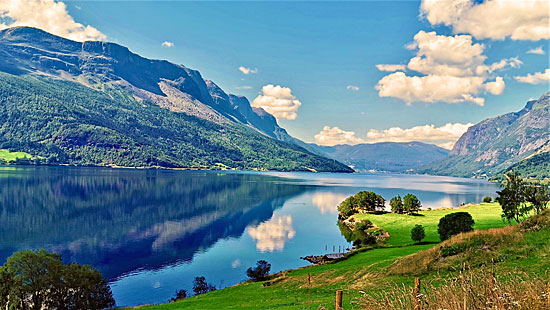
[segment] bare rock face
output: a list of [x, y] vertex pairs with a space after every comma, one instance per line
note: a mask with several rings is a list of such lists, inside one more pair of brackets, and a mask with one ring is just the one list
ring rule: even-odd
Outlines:
[[532, 155], [549, 145], [550, 141], [550, 93], [545, 93], [537, 100], [529, 101], [521, 111], [510, 113], [483, 121], [469, 128], [467, 132], [457, 141], [449, 157], [424, 167], [419, 172], [461, 176], [474, 176], [495, 174]]

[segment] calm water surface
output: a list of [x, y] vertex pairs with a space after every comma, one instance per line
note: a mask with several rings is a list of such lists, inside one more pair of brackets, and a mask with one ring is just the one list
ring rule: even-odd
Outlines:
[[4, 262], [15, 250], [45, 248], [62, 254], [65, 261], [92, 265], [99, 269], [110, 282], [118, 306], [158, 303], [167, 301], [179, 289], [191, 290], [194, 276], [205, 276], [208, 282], [219, 288], [232, 285], [246, 279], [246, 269], [261, 259], [269, 261], [274, 272], [307, 265], [300, 256], [321, 254], [349, 246], [336, 227], [337, 205], [348, 196], [362, 190], [375, 191], [388, 200], [398, 194], [402, 196], [409, 192], [417, 195], [425, 207], [437, 208], [457, 206], [464, 203], [481, 201], [484, 196], [495, 196], [498, 185], [479, 180], [443, 177], [389, 174], [341, 174], [168, 171], [51, 167], [0, 167], [0, 263]]

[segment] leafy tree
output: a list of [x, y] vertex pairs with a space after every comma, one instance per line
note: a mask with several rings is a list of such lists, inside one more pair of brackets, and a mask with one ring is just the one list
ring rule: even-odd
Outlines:
[[271, 264], [264, 260], [259, 260], [256, 267], [254, 268], [248, 268], [247, 273], [247, 275], [251, 280], [256, 281], [262, 281], [266, 280], [271, 268]]
[[467, 232], [473, 230], [474, 221], [472, 217], [469, 213], [465, 212], [457, 212], [448, 214], [441, 218], [438, 225], [438, 233], [442, 241], [446, 240], [452, 236], [462, 232]]
[[500, 191], [497, 191], [498, 196], [494, 199], [501, 205], [502, 211], [502, 218], [510, 224], [514, 219], [518, 224], [531, 210], [532, 206], [525, 204], [524, 190], [523, 181], [519, 174], [511, 170], [506, 176], [506, 180], [500, 185], [504, 188]]
[[176, 291], [175, 297], [171, 298], [170, 302], [175, 302], [179, 300], [181, 300], [187, 298], [187, 291], [183, 289]]
[[106, 281], [102, 277], [101, 273], [90, 266], [84, 266], [74, 263], [66, 266], [62, 263], [60, 255], [48, 252], [44, 249], [35, 251], [27, 250], [14, 253], [0, 269], [0, 306], [3, 308], [10, 305], [20, 305], [24, 309], [62, 309], [71, 310], [75, 309], [90, 310], [101, 309], [113, 307], [115, 303], [110, 289]]
[[405, 195], [405, 196], [403, 200], [403, 206], [404, 212], [408, 214], [412, 214], [418, 212], [422, 206], [420, 201], [415, 195], [408, 193], [410, 194]]
[[354, 195], [354, 201], [355, 209], [361, 212], [373, 212], [379, 209], [383, 209], [385, 201], [383, 197], [373, 192], [369, 191], [361, 191]]
[[423, 226], [418, 224], [416, 225], [415, 225], [411, 231], [411, 238], [415, 243], [419, 243], [420, 242], [425, 238], [425, 231]]
[[215, 291], [216, 289], [215, 287], [207, 283], [205, 277], [200, 276], [202, 277], [195, 277], [194, 281], [193, 282], [193, 290], [196, 296], [197, 295], [198, 295], [206, 293], [211, 291]]
[[523, 189], [522, 194], [526, 202], [530, 203], [533, 208], [537, 214], [540, 214], [543, 210], [547, 208], [548, 203], [550, 200], [550, 196], [548, 192], [547, 187], [543, 185], [529, 184], [531, 185], [525, 185]]
[[403, 201], [401, 197], [401, 196], [397, 195], [399, 196], [393, 197], [390, 201], [391, 211], [395, 213], [402, 214], [404, 213]]
[[486, 203], [490, 203], [492, 202], [492, 198], [488, 196], [487, 196], [483, 198], [483, 202]]
[[351, 216], [355, 213], [356, 213], [354, 206], [354, 198], [355, 197], [351, 196], [347, 198], [338, 206], [339, 216], [340, 219], [345, 219]]

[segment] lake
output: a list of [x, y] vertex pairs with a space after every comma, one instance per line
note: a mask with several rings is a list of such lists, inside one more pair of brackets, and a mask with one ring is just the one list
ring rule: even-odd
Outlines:
[[246, 269], [255, 265], [257, 260], [264, 259], [271, 263], [273, 272], [309, 265], [299, 257], [340, 251], [350, 246], [341, 235], [336, 224], [338, 204], [348, 196], [362, 190], [370, 190], [382, 195], [388, 201], [396, 195], [415, 194], [426, 208], [453, 207], [464, 203], [481, 201], [484, 196], [495, 196], [498, 185], [482, 180], [445, 177], [391, 174], [355, 174], [141, 170], [64, 167], [0, 166], [0, 263], [17, 250], [43, 248], [62, 254], [64, 261], [92, 265], [101, 271], [109, 281], [118, 306], [159, 303], [168, 301], [178, 288], [191, 291], [193, 277], [205, 276], [207, 281], [219, 288], [233, 285], [246, 279]]

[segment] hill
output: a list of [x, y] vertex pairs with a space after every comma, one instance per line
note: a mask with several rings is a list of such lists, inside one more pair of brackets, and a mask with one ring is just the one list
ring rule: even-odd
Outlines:
[[546, 147], [550, 144], [550, 93], [546, 93], [537, 100], [529, 101], [521, 111], [510, 113], [483, 121], [469, 128], [467, 132], [462, 135], [453, 148], [449, 157], [437, 161], [418, 169], [418, 173], [423, 173], [464, 177], [494, 175], [504, 170]]
[[497, 179], [504, 179], [503, 175], [512, 170], [520, 174], [524, 178], [534, 180], [550, 180], [550, 152], [546, 151], [529, 157], [515, 164], [504, 170], [498, 175], [497, 174]]
[[38, 161], [61, 164], [144, 167], [260, 169], [314, 171], [334, 171], [351, 172], [350, 168], [333, 160], [316, 155], [295, 144], [283, 141], [294, 139], [276, 124], [275, 118], [262, 110], [251, 108], [246, 98], [226, 94], [211, 81], [204, 81], [199, 72], [166, 61], [146, 59], [117, 44], [105, 42], [76, 42], [52, 35], [36, 28], [18, 27], [0, 31], [0, 149], [29, 153]]
[[349, 166], [358, 171], [370, 171], [401, 172], [418, 168], [445, 157], [449, 154], [449, 150], [430, 144], [418, 142], [404, 142], [400, 143], [392, 142], [384, 142], [380, 143], [351, 145], [320, 146], [311, 144], [311, 146], [326, 156], [332, 158]]
[[[369, 307], [363, 303], [365, 298], [385, 303], [385, 297], [395, 289], [409, 292], [416, 276], [420, 277], [424, 283], [444, 283], [463, 276], [461, 270], [466, 263], [473, 274], [495, 273], [500, 288], [510, 286], [505, 284], [516, 276], [522, 277], [522, 282], [529, 283], [530, 279], [525, 277], [525, 272], [531, 277], [539, 277], [548, 280], [549, 263], [546, 250], [550, 243], [547, 237], [550, 232], [550, 210], [519, 225], [503, 227], [500, 217], [500, 207], [497, 203], [486, 204], [475, 204], [459, 208], [470, 213], [476, 222], [475, 231], [458, 235], [442, 243], [438, 243], [437, 230], [438, 219], [446, 214], [458, 211], [457, 209], [422, 210], [419, 217], [394, 214], [362, 215], [391, 234], [386, 246], [364, 250], [336, 263], [314, 266], [284, 272], [274, 275], [271, 280], [258, 283], [247, 282], [231, 287], [173, 303], [147, 307], [142, 309], [213, 309], [230, 308], [249, 309], [268, 308], [286, 309], [319, 308], [331, 308], [334, 304], [334, 292], [338, 289], [344, 289], [344, 307]], [[426, 242], [414, 245], [410, 239], [410, 230], [416, 222], [418, 218], [426, 228]], [[390, 304], [385, 308], [378, 309], [392, 309]]]

